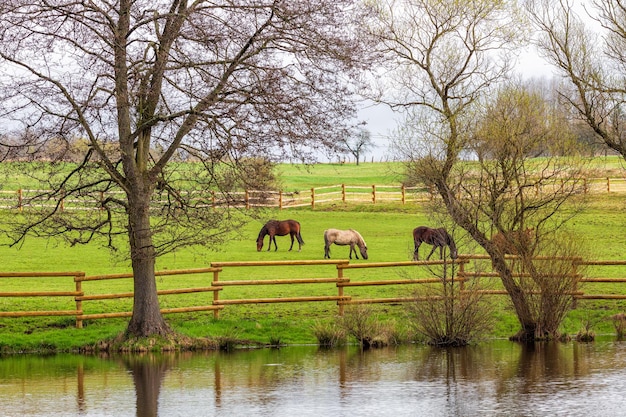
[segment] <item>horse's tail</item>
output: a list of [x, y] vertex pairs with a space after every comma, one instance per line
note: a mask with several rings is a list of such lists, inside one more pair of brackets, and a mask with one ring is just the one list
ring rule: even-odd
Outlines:
[[305, 243], [301, 235], [301, 226], [299, 222], [294, 220], [293, 221], [293, 222], [295, 225], [297, 233], [296, 234], [296, 238], [299, 244], [301, 245]]

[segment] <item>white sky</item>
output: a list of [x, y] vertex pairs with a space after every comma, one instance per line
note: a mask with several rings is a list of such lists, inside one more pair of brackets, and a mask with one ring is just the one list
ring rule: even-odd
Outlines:
[[[375, 149], [366, 155], [366, 159], [369, 163], [372, 159], [376, 162], [391, 160], [392, 156], [388, 148], [390, 143], [390, 138], [400, 119], [400, 116], [396, 114], [386, 105], [377, 105], [370, 107], [366, 107], [361, 110], [359, 114], [361, 119], [367, 123], [364, 127], [370, 132], [373, 140], [376, 145]], [[519, 62], [516, 71], [525, 78], [550, 78], [553, 74], [553, 68], [539, 57], [537, 54], [529, 50], [521, 54], [519, 58]]]

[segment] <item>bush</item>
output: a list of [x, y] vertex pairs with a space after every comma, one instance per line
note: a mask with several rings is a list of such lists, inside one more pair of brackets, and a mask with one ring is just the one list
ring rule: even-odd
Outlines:
[[346, 334], [343, 328], [339, 327], [336, 323], [327, 324], [320, 321], [316, 321], [313, 326], [313, 332], [320, 346], [327, 348], [331, 348], [343, 345], [346, 341]]
[[373, 315], [373, 312], [370, 306], [359, 304], [350, 307], [345, 311], [344, 316], [339, 319], [339, 326], [349, 335], [355, 338], [361, 347], [365, 349], [372, 347], [379, 347], [389, 344], [385, 337], [385, 328], [382, 326], [378, 317]]
[[465, 284], [465, 290], [461, 292], [459, 283], [451, 280], [442, 279], [440, 284], [435, 284], [419, 288], [414, 295], [416, 301], [407, 305], [409, 320], [416, 333], [425, 337], [426, 343], [435, 346], [466, 346], [490, 330], [493, 323], [493, 306], [480, 291], [479, 281], [473, 281]]

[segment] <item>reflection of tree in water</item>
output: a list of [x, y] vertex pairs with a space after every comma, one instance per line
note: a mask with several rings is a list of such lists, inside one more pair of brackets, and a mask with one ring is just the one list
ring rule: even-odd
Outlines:
[[571, 352], [567, 353], [562, 343], [554, 342], [536, 343], [522, 344], [520, 356], [517, 367], [511, 370], [514, 374], [512, 380], [517, 381], [516, 387], [516, 391], [520, 393], [531, 393], [539, 389], [544, 385], [555, 379], [567, 378], [573, 376], [573, 364]]
[[121, 357], [122, 362], [131, 373], [135, 387], [136, 393], [136, 415], [139, 417], [154, 417], [158, 415], [158, 401], [162, 382], [167, 372], [173, 365], [176, 360], [176, 356], [167, 354], [134, 354]]

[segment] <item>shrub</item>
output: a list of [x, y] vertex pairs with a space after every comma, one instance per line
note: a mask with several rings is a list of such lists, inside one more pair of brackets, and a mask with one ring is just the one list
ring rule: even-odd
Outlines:
[[372, 347], [378, 347], [385, 344], [381, 325], [378, 317], [374, 316], [370, 306], [360, 304], [352, 306], [345, 311], [344, 316], [339, 319], [339, 326], [349, 335], [355, 338], [361, 347], [365, 349]]
[[626, 314], [622, 313], [620, 313], [612, 316], [611, 318], [613, 322], [615, 328], [616, 334], [618, 339], [621, 340], [623, 339], [626, 333]]
[[330, 348], [336, 347], [345, 344], [346, 338], [346, 334], [343, 328], [342, 328], [335, 323], [324, 323], [320, 321], [316, 321], [313, 326], [313, 332], [318, 342], [321, 347]]
[[[407, 305], [409, 320], [416, 333], [423, 336], [428, 344], [436, 346], [465, 346], [490, 330], [493, 323], [493, 306], [480, 291], [479, 281], [473, 281], [465, 284], [465, 288], [462, 293], [459, 283], [451, 280], [442, 278], [440, 284], [435, 284], [418, 288], [414, 295], [415, 301]], [[441, 276], [445, 278], [445, 271]]]
[[590, 320], [586, 320], [583, 324], [581, 329], [580, 329], [576, 335], [575, 340], [579, 342], [591, 342], [595, 340], [595, 333], [592, 329], [592, 325]]

